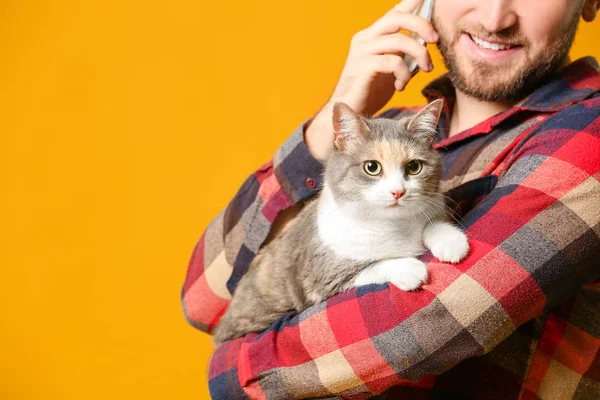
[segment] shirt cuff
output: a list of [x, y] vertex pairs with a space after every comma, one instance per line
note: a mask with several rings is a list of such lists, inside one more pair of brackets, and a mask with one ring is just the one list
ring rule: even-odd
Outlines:
[[304, 133], [305, 129], [312, 119], [307, 119], [299, 126], [295, 130], [291, 135], [276, 152], [273, 158], [274, 173], [287, 197], [294, 203], [296, 203], [313, 195], [317, 189], [322, 188], [324, 163], [316, 158], [309, 151], [304, 138]]

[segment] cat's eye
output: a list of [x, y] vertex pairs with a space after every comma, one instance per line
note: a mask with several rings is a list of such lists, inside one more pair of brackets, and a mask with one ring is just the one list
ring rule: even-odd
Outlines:
[[381, 164], [379, 162], [375, 161], [366, 161], [363, 165], [363, 167], [366, 173], [373, 176], [377, 175], [381, 172], [382, 168]]
[[421, 161], [417, 160], [412, 160], [406, 164], [406, 173], [410, 175], [416, 175], [420, 173], [422, 169], [422, 165]]

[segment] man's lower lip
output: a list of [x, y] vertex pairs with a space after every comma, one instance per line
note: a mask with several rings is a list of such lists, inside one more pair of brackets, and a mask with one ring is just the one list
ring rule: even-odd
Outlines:
[[490, 62], [501, 62], [512, 56], [521, 50], [523, 46], [516, 46], [509, 49], [503, 50], [493, 50], [482, 48], [478, 44], [474, 42], [470, 35], [466, 33], [461, 34], [460, 42], [463, 42], [463, 45], [467, 46], [471, 51], [477, 58], [482, 58]]

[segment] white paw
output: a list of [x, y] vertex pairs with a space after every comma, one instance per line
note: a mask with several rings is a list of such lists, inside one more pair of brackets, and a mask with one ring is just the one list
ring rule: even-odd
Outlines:
[[355, 280], [354, 285], [359, 286], [370, 284], [379, 284], [389, 282], [393, 284], [402, 290], [408, 291], [417, 289], [426, 281], [428, 276], [427, 269], [424, 263], [414, 258], [402, 258], [396, 259], [382, 260], [364, 270], [359, 274]]
[[432, 254], [440, 260], [446, 262], [457, 263], [466, 257], [469, 251], [469, 244], [465, 233], [453, 225], [444, 222], [440, 222], [427, 226], [424, 232], [424, 244], [431, 250]]
[[390, 273], [389, 281], [402, 290], [407, 291], [418, 289], [427, 279], [428, 275], [426, 265], [422, 262], [414, 258], [404, 258], [395, 260], [396, 261], [395, 266]]

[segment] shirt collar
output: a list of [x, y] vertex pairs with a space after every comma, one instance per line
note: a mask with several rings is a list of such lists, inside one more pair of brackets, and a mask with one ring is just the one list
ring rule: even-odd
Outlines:
[[[577, 60], [562, 69], [551, 79], [527, 97], [509, 109], [486, 120], [472, 128], [449, 139], [438, 138], [445, 142], [437, 145], [445, 145], [475, 134], [487, 133], [503, 121], [521, 111], [534, 111], [539, 113], [556, 112], [578, 102], [582, 101], [600, 90], [600, 69], [598, 63], [594, 57], [588, 56]], [[422, 94], [430, 101], [442, 97], [445, 101], [444, 111], [440, 119], [440, 127], [448, 129], [449, 123], [449, 117], [455, 101], [455, 89], [446, 73], [430, 83], [423, 89]]]

